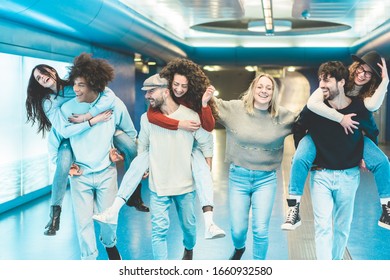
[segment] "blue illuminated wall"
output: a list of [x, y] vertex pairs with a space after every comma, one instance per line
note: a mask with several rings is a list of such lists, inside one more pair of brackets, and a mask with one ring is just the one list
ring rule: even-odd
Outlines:
[[47, 149], [47, 141], [41, 134], [37, 135], [37, 126], [31, 126], [31, 123], [27, 123], [25, 104], [27, 83], [33, 67], [38, 64], [43, 63], [50, 65], [57, 69], [61, 77], [66, 76], [68, 63], [54, 61], [9, 54], [0, 53], [0, 58], [2, 71], [5, 75], [0, 75], [0, 82], [2, 86], [0, 108], [0, 133], [1, 137], [0, 154], [0, 206], [7, 202], [32, 193], [50, 185], [54, 169], [49, 160]]

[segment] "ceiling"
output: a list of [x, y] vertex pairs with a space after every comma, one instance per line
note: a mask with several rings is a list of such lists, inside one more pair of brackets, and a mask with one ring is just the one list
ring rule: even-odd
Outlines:
[[389, 23], [390, 13], [390, 0], [348, 0], [344, 1], [330, 0], [272, 0], [273, 18], [285, 20], [292, 22], [292, 30], [284, 32], [274, 32], [273, 36], [266, 36], [265, 32], [251, 32], [247, 30], [247, 22], [255, 19], [259, 20], [263, 19], [262, 6], [262, 0], [134, 0], [119, 0], [123, 3], [168, 31], [174, 36], [184, 40], [187, 44], [197, 47], [313, 47], [350, 47], [358, 40], [367, 36], [374, 30]]
[[[291, 24], [292, 30], [281, 32], [275, 31], [271, 36], [261, 32], [249, 32], [246, 27], [251, 20], [263, 20], [262, 0], [90, 0], [51, 0], [49, 5], [47, 0], [0, 0], [0, 25], [4, 30], [9, 21], [35, 28], [93, 43], [126, 53], [139, 53], [147, 59], [154, 59], [163, 64], [175, 57], [188, 57], [200, 64], [237, 65], [274, 65], [317, 66], [325, 60], [341, 60], [350, 59], [350, 53], [362, 53], [375, 48], [386, 58], [390, 59], [390, 0], [384, 0], [272, 0], [273, 17], [275, 21], [282, 20]], [[13, 44], [17, 44], [14, 34], [1, 32]]]

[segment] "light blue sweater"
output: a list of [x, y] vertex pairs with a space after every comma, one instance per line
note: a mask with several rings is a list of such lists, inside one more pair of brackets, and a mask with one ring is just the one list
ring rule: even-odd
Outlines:
[[[98, 172], [103, 170], [113, 163], [109, 160], [109, 150], [111, 149], [113, 136], [117, 127], [119, 127], [135, 141], [137, 134], [132, 121], [124, 103], [120, 99], [116, 97], [113, 109], [113, 117], [108, 121], [99, 123], [84, 132], [74, 135], [69, 138], [75, 158], [75, 163], [79, 165], [85, 175], [86, 175], [92, 172]], [[89, 111], [99, 102], [100, 95], [93, 103], [79, 103], [76, 98], [70, 100], [62, 105], [61, 110], [64, 115], [68, 115], [72, 113], [81, 114], [87, 113]]]

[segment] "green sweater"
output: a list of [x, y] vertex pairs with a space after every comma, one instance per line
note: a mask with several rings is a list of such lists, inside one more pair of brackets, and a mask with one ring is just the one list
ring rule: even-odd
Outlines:
[[246, 112], [243, 100], [238, 100], [224, 101], [220, 99], [216, 99], [219, 113], [219, 121], [226, 129], [226, 150], [225, 161], [248, 169], [268, 171], [276, 170], [280, 165], [282, 160], [283, 154], [284, 141], [285, 137], [292, 133], [292, 126], [298, 113], [294, 113], [282, 107], [279, 108], [279, 114], [276, 118], [272, 118], [269, 112], [265, 110], [254, 109], [254, 115], [251, 115]]

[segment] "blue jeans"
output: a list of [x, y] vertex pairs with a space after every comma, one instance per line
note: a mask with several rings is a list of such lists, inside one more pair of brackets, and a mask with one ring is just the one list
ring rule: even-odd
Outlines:
[[321, 171], [311, 171], [311, 194], [313, 209], [315, 228], [315, 239], [317, 260], [339, 260], [343, 259], [344, 254], [350, 232], [353, 215], [354, 204], [356, 192], [360, 182], [360, 171], [358, 167], [342, 170], [329, 170], [325, 169]]
[[137, 147], [135, 141], [129, 137], [126, 133], [122, 133], [118, 135], [113, 137], [113, 143], [116, 148], [120, 151], [120, 153], [124, 155], [124, 169], [127, 170], [130, 166], [131, 163], [136, 156], [137, 154]]
[[192, 150], [191, 160], [192, 158], [192, 171], [197, 193], [200, 203], [201, 207], [208, 206], [213, 206], [213, 185], [212, 176], [209, 165], [207, 163], [204, 156], [198, 146]]
[[277, 187], [277, 180], [276, 171], [268, 171], [252, 170], [231, 164], [229, 175], [229, 199], [230, 211], [231, 233], [235, 249], [244, 249], [247, 236], [249, 217], [249, 211], [252, 206], [252, 220], [253, 242], [253, 259], [265, 259], [267, 253], [269, 242], [269, 225]]
[[[76, 227], [81, 254], [81, 259], [86, 260], [93, 260], [97, 258], [98, 253], [95, 234], [94, 223], [92, 217], [95, 211], [100, 213], [112, 205], [118, 189], [117, 184], [117, 172], [115, 166], [112, 165], [102, 171], [78, 176], [74, 176], [70, 178], [71, 186], [71, 194], [74, 211]], [[116, 225], [100, 223], [100, 234], [99, 239], [105, 247], [112, 247], [116, 245]]]
[[169, 213], [169, 209], [173, 201], [174, 205], [175, 204], [179, 219], [181, 228], [183, 232], [183, 245], [188, 250], [192, 250], [196, 243], [196, 218], [194, 209], [195, 199], [195, 191], [192, 192], [175, 196], [159, 196], [154, 192], [150, 192], [150, 204], [152, 228], [152, 247], [154, 259], [159, 260], [164, 260], [168, 259], [167, 240], [167, 234], [170, 224]]
[[[304, 186], [307, 176], [316, 156], [316, 148], [310, 135], [306, 135], [299, 143], [293, 158], [290, 174], [289, 193], [291, 195], [303, 195]], [[363, 160], [364, 158], [367, 168], [373, 173], [380, 198], [390, 197], [390, 164], [388, 158], [380, 149], [380, 148], [367, 137], [364, 137]]]
[[381, 198], [385, 198], [390, 197], [390, 165], [388, 157], [382, 151], [374, 142], [367, 137], [364, 137], [364, 143], [363, 158], [366, 164], [367, 169], [373, 173], [377, 187], [379, 196]]
[[63, 139], [58, 149], [56, 163], [56, 167], [53, 179], [52, 186], [51, 201], [51, 205], [57, 205], [61, 206], [65, 195], [66, 189], [68, 182], [68, 177], [69, 171], [73, 161], [73, 154], [69, 139]]
[[[202, 153], [199, 149], [192, 149], [192, 164], [193, 176], [201, 206], [213, 206], [213, 183], [210, 169]], [[149, 167], [149, 155], [148, 151], [144, 151], [144, 152], [136, 156], [130, 165], [121, 182], [117, 196], [127, 201], [133, 193], [142, 179], [142, 177]]]

